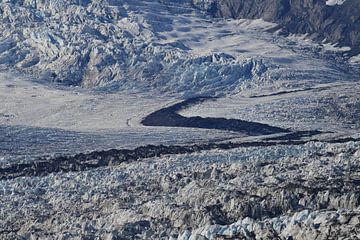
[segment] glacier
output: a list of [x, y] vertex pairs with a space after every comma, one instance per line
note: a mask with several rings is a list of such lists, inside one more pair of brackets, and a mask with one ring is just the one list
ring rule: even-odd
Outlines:
[[[201, 94], [215, 94], [216, 82], [220, 82], [218, 91], [233, 91], [243, 81], [255, 78], [261, 78], [266, 68], [260, 59], [238, 59], [222, 53], [211, 53], [201, 56], [191, 56], [181, 41], [163, 43], [164, 37], [163, 32], [179, 26], [173, 26], [173, 15], [188, 13], [190, 21], [197, 21], [197, 15], [188, 4], [171, 3], [171, 5], [159, 3], [152, 1], [100, 1], [84, 2], [80, 5], [75, 1], [44, 1], [40, 3], [29, 1], [17, 2], [2, 2], [0, 7], [1, 17], [0, 64], [6, 67], [13, 67], [19, 71], [38, 76], [46, 81], [59, 82], [69, 85], [78, 85], [86, 87], [95, 87], [110, 86], [130, 91], [143, 91], [155, 89], [159, 92], [172, 92], [177, 94], [190, 95], [197, 91]], [[179, 17], [179, 21], [187, 21]], [[159, 9], [155, 14], [153, 9]]]
[[[191, 1], [84, 1], [80, 3], [76, 1], [10, 1], [2, 2], [0, 6], [1, 17], [0, 62], [1, 67], [33, 75], [47, 82], [53, 82], [68, 85], [88, 87], [105, 87], [109, 89], [117, 89], [135, 93], [153, 91], [158, 93], [188, 97], [199, 95], [220, 95], [226, 93], [235, 93], [255, 82], [264, 83], [278, 79], [283, 80], [294, 78], [298, 81], [307, 77], [308, 73], [318, 72], [322, 79], [346, 78], [323, 62], [315, 66], [306, 61], [309, 56], [298, 56], [290, 46], [292, 42], [284, 38], [279, 42], [272, 42], [273, 36], [266, 32], [277, 26], [262, 21], [220, 20], [213, 24], [211, 18], [193, 8]], [[297, 77], [289, 76], [289, 64], [294, 58], [298, 63], [298, 68], [291, 64], [291, 72]], [[302, 48], [313, 48], [316, 52], [316, 46], [306, 46]]]
[[[352, 33], [351, 43], [347, 35], [334, 37], [348, 19], [354, 19], [348, 30], [356, 29], [355, 9], [356, 0], [337, 1], [159, 0], [2, 0], [0, 4], [0, 239], [276, 239], [358, 239], [360, 224], [359, 178], [360, 136], [359, 56], [356, 47], [357, 32]], [[316, 23], [324, 11], [331, 17], [346, 14], [335, 21], [327, 19], [314, 29], [311, 21], [301, 21], [289, 32], [281, 17], [307, 16]], [[279, 15], [287, 1], [294, 5], [289, 15]], [[321, 32], [324, 26], [338, 29], [327, 33]]]

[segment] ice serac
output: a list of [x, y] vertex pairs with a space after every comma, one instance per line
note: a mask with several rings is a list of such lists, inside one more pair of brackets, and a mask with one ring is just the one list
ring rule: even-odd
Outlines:
[[309, 34], [311, 38], [315, 39], [321, 42], [325, 41], [342, 46], [347, 46], [352, 48], [350, 54], [353, 55], [360, 53], [360, 0], [337, 1], [315, 0], [248, 0], [193, 0], [193, 4], [197, 7], [202, 9], [217, 17], [242, 18], [249, 18], [254, 19], [261, 18], [271, 22], [275, 22], [281, 25], [287, 33]]
[[[171, 0], [154, 1], [146, 0], [106, 0], [58, 1], [54, 0], [34, 1], [0, 1], [0, 68], [14, 69], [47, 81], [86, 87], [103, 87], [107, 89], [136, 93], [153, 93], [187, 98], [199, 96], [217, 96], [237, 93], [251, 84], [256, 86], [277, 80], [298, 82], [302, 80], [331, 81], [341, 78], [345, 79], [343, 72], [337, 70], [323, 61], [314, 61], [304, 53], [301, 46], [299, 51], [293, 51], [294, 44], [282, 37], [265, 31], [279, 29], [279, 25], [259, 20], [259, 18], [279, 23], [287, 28], [289, 32], [304, 33], [319, 33], [315, 37], [320, 40], [326, 37], [329, 42], [353, 47], [352, 53], [356, 53], [359, 32], [356, 15], [358, 7], [351, 8], [352, 1], [346, 1], [343, 5], [328, 6], [323, 2], [305, 2], [267, 1], [183, 0], [179, 1]], [[205, 10], [216, 16], [239, 18], [253, 18], [258, 20], [235, 20], [213, 19], [197, 8]], [[339, 14], [344, 13], [345, 17], [334, 18]]]
[[161, 42], [164, 38], [163, 32], [172, 32], [174, 19], [180, 20], [185, 18], [177, 15], [185, 14], [196, 15], [194, 8], [190, 5], [190, 1], [166, 1], [162, 2], [141, 0], [129, 1], [94, 0], [90, 1], [57, 1], [53, 0], [39, 1], [0, 1], [0, 66], [18, 70], [29, 74], [33, 74], [49, 81], [59, 82], [70, 85], [81, 85], [85, 87], [95, 87], [110, 86], [128, 91], [143, 91], [154, 90], [167, 93], [186, 96], [201, 95], [216, 95], [220, 93], [234, 91], [242, 81], [261, 78], [262, 74], [267, 70], [261, 59], [237, 59], [229, 54], [221, 53], [212, 53], [195, 56], [189, 55], [188, 47], [179, 41], [169, 39], [166, 43]]

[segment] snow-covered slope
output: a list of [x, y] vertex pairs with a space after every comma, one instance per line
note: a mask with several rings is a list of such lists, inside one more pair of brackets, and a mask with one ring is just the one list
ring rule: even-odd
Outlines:
[[332, 6], [337, 5], [341, 5], [347, 0], [327, 0], [326, 3], [327, 5]]
[[348, 55], [356, 55], [360, 53], [360, 23], [358, 19], [360, 12], [360, 7], [359, 0], [320, 0], [316, 1], [312, 0], [294, 0], [290, 1], [268, 0], [215, 0], [211, 1], [205, 0], [198, 0], [194, 2], [196, 6], [213, 16], [231, 18], [235, 19], [242, 18], [248, 18], [253, 19], [262, 18], [267, 21], [275, 22], [282, 26], [284, 34], [308, 34], [309, 38], [314, 39], [318, 42], [326, 42], [344, 47], [349, 47]]

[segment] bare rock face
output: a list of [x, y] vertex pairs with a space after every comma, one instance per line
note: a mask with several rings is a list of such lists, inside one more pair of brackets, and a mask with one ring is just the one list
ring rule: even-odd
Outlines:
[[351, 47], [350, 54], [355, 55], [360, 53], [360, 5], [358, 0], [346, 0], [343, 4], [331, 6], [327, 5], [325, 0], [295, 0], [291, 1], [287, 0], [221, 0], [217, 1], [203, 0], [193, 0], [194, 5], [208, 12], [212, 15], [217, 17], [238, 18], [249, 18], [253, 19], [262, 18], [267, 21], [275, 22], [281, 25], [287, 33], [306, 34], [310, 34], [312, 38], [321, 41], [339, 44], [341, 46], [346, 46]]

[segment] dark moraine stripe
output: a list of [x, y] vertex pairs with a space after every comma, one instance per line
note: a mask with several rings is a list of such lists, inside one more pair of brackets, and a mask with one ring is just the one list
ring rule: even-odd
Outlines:
[[181, 116], [178, 112], [183, 109], [187, 108], [193, 105], [201, 103], [208, 100], [213, 100], [216, 98], [202, 97], [198, 97], [196, 98], [192, 98], [165, 108], [159, 110], [152, 113], [143, 119], [141, 123], [146, 126], [157, 126], [180, 127], [223, 130], [243, 133], [250, 136], [266, 135], [273, 134], [282, 133], [286, 133], [290, 132], [290, 130], [272, 126], [265, 124], [237, 119], [215, 118], [205, 117], [207, 118], [199, 117], [187, 117]]

